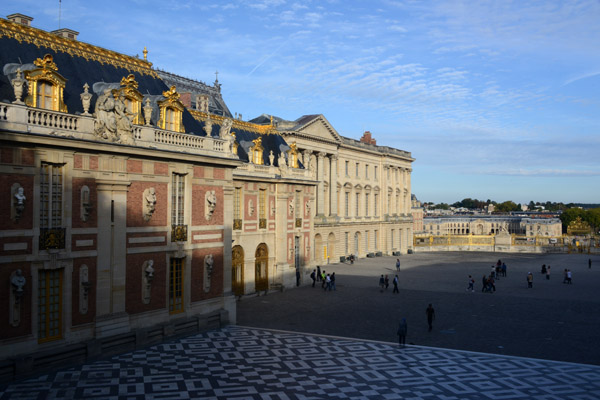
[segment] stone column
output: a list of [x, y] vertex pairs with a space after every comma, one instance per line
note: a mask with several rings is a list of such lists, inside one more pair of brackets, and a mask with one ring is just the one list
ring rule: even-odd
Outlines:
[[382, 199], [383, 207], [382, 213], [385, 217], [385, 215], [389, 215], [389, 205], [390, 207], [389, 200], [389, 181], [388, 176], [389, 170], [390, 172], [389, 166], [384, 166], [383, 169], [382, 186], [383, 190], [381, 191], [382, 195], [384, 198]]
[[324, 158], [327, 154], [323, 152], [319, 152], [317, 155], [317, 178], [318, 182], [317, 203], [317, 216], [324, 216], [324, 210], [325, 200], [324, 195], [325, 191], [324, 184]]
[[338, 201], [337, 192], [337, 181], [338, 163], [338, 159], [337, 155], [331, 155], [330, 158], [330, 216], [337, 216], [338, 212], [338, 208], [337, 199]]

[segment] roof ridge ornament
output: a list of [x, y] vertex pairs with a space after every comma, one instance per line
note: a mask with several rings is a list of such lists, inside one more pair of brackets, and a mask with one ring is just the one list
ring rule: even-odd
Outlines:
[[51, 54], [47, 54], [42, 58], [38, 58], [32, 63], [38, 67], [43, 68], [44, 71], [48, 71], [50, 70], [54, 71], [58, 71], [58, 66], [54, 63], [53, 58]]

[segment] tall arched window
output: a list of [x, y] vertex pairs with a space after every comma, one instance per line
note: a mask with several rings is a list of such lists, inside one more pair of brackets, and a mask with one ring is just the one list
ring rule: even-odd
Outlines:
[[37, 107], [55, 111], [67, 112], [67, 108], [63, 101], [63, 93], [66, 83], [66, 79], [57, 72], [58, 68], [53, 61], [53, 57], [48, 53], [42, 59], [38, 58], [33, 62], [38, 68], [27, 71], [25, 71], [24, 76], [28, 83], [28, 95], [25, 100], [26, 104], [31, 107]]

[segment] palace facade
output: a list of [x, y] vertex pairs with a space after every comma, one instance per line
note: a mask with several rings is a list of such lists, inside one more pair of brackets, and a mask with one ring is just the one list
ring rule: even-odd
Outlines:
[[0, 286], [0, 305], [6, 322], [0, 326], [0, 379], [50, 365], [50, 359], [76, 360], [144, 345], [214, 324], [236, 323], [235, 297], [302, 284], [316, 265], [339, 261], [341, 257], [406, 253], [412, 245], [412, 229], [410, 179], [412, 158], [409, 152], [377, 145], [367, 132], [360, 141], [341, 136], [322, 115], [308, 115], [291, 122], [265, 115], [249, 122], [233, 118], [222, 97], [218, 80], [212, 86], [153, 69], [144, 50], [144, 58], [131, 57], [76, 40], [78, 33], [68, 29], [48, 32], [32, 27], [31, 18], [17, 13], [0, 20], [0, 145], [0, 204]]
[[531, 237], [540, 236], [561, 237], [562, 233], [562, 224], [560, 218], [538, 218], [515, 216], [495, 216], [482, 215], [478, 216], [452, 216], [426, 217], [423, 219], [424, 235], [493, 235], [505, 232], [511, 234], [529, 236]]

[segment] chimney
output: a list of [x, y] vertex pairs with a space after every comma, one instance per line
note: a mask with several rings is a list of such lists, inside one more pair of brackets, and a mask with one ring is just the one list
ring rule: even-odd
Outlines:
[[29, 27], [31, 26], [31, 22], [34, 18], [19, 13], [15, 13], [7, 16], [7, 19], [12, 22], [24, 25]]
[[58, 36], [74, 40], [76, 40], [79, 33], [73, 30], [67, 28], [63, 28], [50, 32]]
[[376, 140], [371, 137], [371, 132], [366, 130], [360, 140], [360, 142], [366, 143], [369, 144], [376, 145]]

